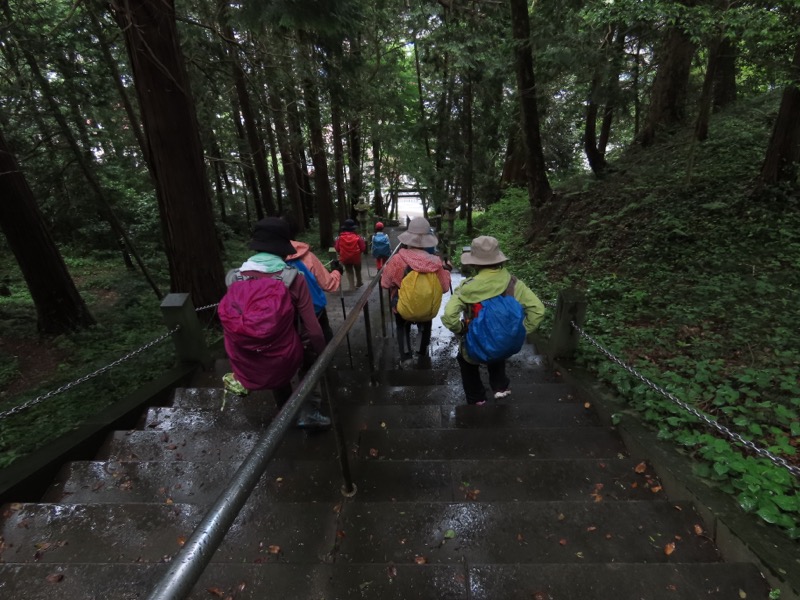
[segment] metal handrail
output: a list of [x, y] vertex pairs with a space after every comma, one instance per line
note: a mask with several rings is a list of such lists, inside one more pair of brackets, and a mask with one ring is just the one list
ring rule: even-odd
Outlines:
[[[172, 560], [168, 571], [148, 596], [146, 600], [181, 600], [187, 596], [197, 582], [266, 469], [270, 460], [283, 436], [289, 428], [307, 396], [323, 378], [338, 349], [358, 320], [360, 311], [365, 308], [365, 319], [369, 318], [366, 310], [371, 292], [381, 279], [376, 275], [363, 291], [355, 305], [334, 336], [306, 374], [283, 407], [239, 467], [227, 487], [221, 493], [188, 539]], [[371, 340], [367, 339], [371, 372], [375, 369], [372, 363]]]

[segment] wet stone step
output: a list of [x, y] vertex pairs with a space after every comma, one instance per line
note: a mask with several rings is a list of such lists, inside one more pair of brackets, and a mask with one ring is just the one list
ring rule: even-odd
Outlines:
[[218, 408], [208, 409], [191, 409], [167, 407], [149, 408], [145, 416], [141, 428], [157, 431], [192, 430], [200, 431], [215, 429], [264, 431], [269, 425], [278, 411], [274, 404], [270, 405], [249, 402], [238, 405], [228, 406], [223, 411]]
[[[111, 434], [97, 455], [98, 460], [142, 461], [241, 462], [253, 448], [260, 436], [257, 432], [242, 432], [221, 430], [164, 432], [135, 430], [137, 431], [117, 431]], [[320, 460], [335, 459], [338, 455], [336, 441], [332, 432], [307, 432], [291, 428], [276, 450], [274, 458], [291, 458], [297, 460]]]
[[177, 408], [196, 408], [220, 410], [224, 403], [225, 411], [229, 408], [242, 408], [246, 410], [253, 410], [252, 407], [257, 407], [256, 410], [269, 409], [276, 409], [276, 404], [270, 391], [253, 392], [243, 397], [228, 393], [227, 396], [221, 387], [201, 388], [191, 388], [179, 388], [175, 390], [170, 406]]
[[[271, 597], [286, 600], [467, 600], [467, 573], [462, 566], [436, 565], [359, 565], [321, 564], [313, 565], [281, 564], [278, 555], [258, 564], [210, 564], [189, 595], [188, 600], [207, 600], [217, 598], [231, 598], [237, 600], [263, 600]], [[5, 598], [23, 600], [140, 600], [153, 588], [170, 566], [163, 564], [137, 565], [119, 564], [9, 564], [0, 566], [0, 581]]]
[[516, 458], [533, 459], [576, 458], [621, 458], [626, 456], [626, 451], [618, 435], [612, 429], [587, 427], [583, 428], [551, 428], [504, 430], [480, 429], [468, 430], [464, 429], [371, 431], [361, 432], [359, 443], [359, 456], [375, 460], [439, 460]]
[[745, 563], [685, 563], [678, 558], [679, 562], [667, 564], [635, 564], [618, 562], [606, 564], [504, 565], [473, 565], [469, 572], [471, 587], [469, 600], [528, 600], [540, 598], [544, 600], [567, 599], [632, 599], [665, 600], [732, 599], [765, 600], [769, 597], [768, 586], [754, 565]]
[[[211, 505], [232, 478], [239, 466], [236, 462], [205, 463], [181, 462], [105, 462], [88, 461], [67, 463], [42, 498], [43, 502], [58, 502], [68, 504], [97, 503], [189, 503], [205, 506]], [[335, 502], [341, 499], [342, 478], [338, 461], [298, 461], [286, 459], [274, 459], [269, 465], [254, 491], [254, 496], [271, 502]]]
[[716, 548], [699, 526], [701, 519], [690, 504], [659, 501], [633, 502], [515, 502], [473, 503], [431, 503], [415, 502], [347, 503], [342, 508], [340, 528], [343, 532], [338, 555], [339, 561], [411, 563], [419, 556], [432, 564], [522, 563], [665, 562], [714, 562], [720, 559]]
[[[3, 506], [2, 537], [4, 541], [2, 556], [3, 562], [77, 563], [136, 562], [155, 563], [167, 561], [177, 552], [202, 518], [203, 507], [186, 504], [159, 505], [155, 504], [16, 504]], [[285, 562], [316, 563], [332, 549], [336, 530], [336, 517], [333, 503], [275, 503], [260, 502], [246, 504], [230, 529], [223, 543], [212, 559], [216, 562], [267, 562], [279, 559]], [[270, 553], [269, 546], [280, 547], [279, 557]]]
[[[374, 386], [370, 386], [366, 383], [362, 385], [338, 387], [335, 391], [335, 397], [339, 405], [354, 404], [392, 404], [415, 405], [465, 405], [466, 401], [460, 381], [457, 385]], [[517, 382], [512, 387], [512, 395], [502, 400], [503, 404], [527, 404], [531, 403], [542, 404], [550, 403], [557, 404], [583, 404], [584, 400], [568, 385], [562, 383], [542, 384], [523, 382]]]
[[353, 476], [358, 489], [354, 502], [402, 501], [439, 502], [551, 501], [555, 500], [600, 502], [664, 500], [665, 496], [657, 476], [647, 463], [630, 459], [597, 460], [593, 459], [517, 460], [484, 460], [424, 461], [388, 461], [372, 460], [360, 461], [353, 466]]
[[585, 409], [582, 405], [576, 404], [561, 405], [555, 404], [510, 404], [503, 402], [488, 402], [484, 406], [468, 405], [457, 406], [450, 414], [451, 420], [446, 421], [446, 425], [462, 428], [499, 428], [508, 429], [541, 427], [545, 428], [558, 427], [595, 427], [601, 424], [596, 412]]

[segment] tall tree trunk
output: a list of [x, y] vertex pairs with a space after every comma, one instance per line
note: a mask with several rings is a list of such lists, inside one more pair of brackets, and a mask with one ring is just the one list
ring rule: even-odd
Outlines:
[[[267, 165], [263, 142], [258, 132], [256, 113], [251, 101], [244, 72], [236, 48], [227, 44], [226, 48], [243, 122], [246, 138], [255, 172], [259, 190], [259, 196], [267, 215], [272, 216], [277, 215]], [[219, 19], [223, 34], [228, 40], [236, 40], [232, 26], [226, 23], [227, 0], [223, 0], [220, 4]], [[259, 209], [259, 218], [261, 218], [261, 210]]]
[[[514, 40], [515, 64], [517, 83], [521, 109], [521, 122], [526, 155], [526, 171], [528, 182], [529, 201], [532, 207], [536, 208], [551, 198], [552, 192], [547, 176], [542, 146], [533, 62], [532, 47], [530, 39], [530, 24], [526, 0], [511, 0], [512, 31]], [[536, 213], [532, 211], [532, 220]]]
[[382, 159], [381, 146], [381, 141], [378, 133], [374, 127], [373, 131], [372, 146], [373, 169], [374, 179], [374, 184], [373, 205], [375, 214], [382, 217], [384, 215], [381, 178], [381, 163]]
[[269, 146], [271, 163], [275, 185], [278, 214], [283, 214], [284, 209], [283, 204], [283, 195], [278, 158], [276, 137], [269, 119], [267, 119], [267, 123], [265, 128], [267, 132], [267, 139]]
[[[303, 81], [307, 120], [310, 134], [310, 149], [312, 161], [314, 168], [314, 177], [319, 225], [319, 235], [321, 248], [330, 248], [334, 242], [332, 194], [331, 190], [323, 130], [322, 129], [318, 87], [312, 75], [308, 75]], [[310, 65], [315, 66], [313, 45], [308, 44], [310, 51]]]
[[800, 167], [800, 88], [797, 83], [800, 79], [800, 39], [798, 39], [790, 69], [790, 79], [792, 83], [785, 88], [776, 121], [773, 130], [759, 178], [762, 183], [769, 185], [773, 185], [779, 182], [788, 182], [797, 187], [800, 182], [798, 171]]
[[347, 191], [345, 182], [344, 167], [344, 151], [342, 129], [342, 121], [341, 106], [336, 94], [332, 92], [331, 97], [332, 142], [333, 146], [335, 180], [336, 184], [337, 208], [337, 213], [340, 223], [348, 218], [347, 199]]
[[213, 131], [210, 132], [211, 142], [210, 158], [214, 173], [215, 195], [219, 212], [220, 219], [223, 223], [227, 223], [227, 215], [222, 170], [224, 167], [218, 142]]
[[715, 70], [713, 110], [717, 111], [735, 102], [737, 98], [736, 70], [737, 50], [737, 46], [735, 41], [727, 37], [721, 40], [718, 50], [717, 59], [717, 66]]
[[273, 119], [283, 171], [285, 186], [290, 203], [290, 211], [293, 216], [293, 221], [297, 228], [297, 233], [302, 233], [306, 230], [299, 184], [297, 178], [297, 170], [294, 164], [294, 158], [286, 126], [284, 107], [271, 86], [268, 89], [268, 100]]
[[[646, 121], [638, 139], [644, 147], [653, 144], [661, 130], [674, 128], [684, 122], [686, 115], [686, 101], [691, 64], [695, 51], [695, 47], [688, 34], [677, 25], [668, 30], [658, 56], [658, 68], [650, 95], [650, 104]], [[682, 4], [691, 5], [695, 0], [684, 0]]]
[[305, 151], [306, 146], [302, 126], [302, 121], [299, 106], [299, 99], [295, 88], [293, 84], [284, 87], [283, 93], [286, 100], [286, 110], [290, 135], [290, 142], [294, 159], [295, 176], [298, 182], [301, 196], [303, 209], [302, 216], [306, 228], [310, 226], [310, 220], [315, 212], [315, 203]]
[[150, 2], [146, 0], [112, 0], [112, 7], [125, 38], [138, 97], [154, 175], [172, 291], [190, 293], [197, 307], [218, 302], [225, 292], [224, 273], [214, 222], [213, 210], [205, 172], [205, 167], [194, 103], [177, 35], [173, 0]]
[[468, 235], [472, 235], [473, 231], [473, 166], [474, 161], [473, 144], [473, 84], [471, 75], [467, 74], [466, 79], [464, 99], [464, 110], [466, 143], [465, 164], [463, 182], [464, 180], [464, 204], [466, 212], [466, 228]]
[[37, 312], [37, 329], [41, 334], [56, 335], [93, 325], [94, 320], [79, 293], [49, 232], [26, 179], [0, 130], [0, 227], [3, 231], [25, 279]]
[[584, 149], [589, 165], [595, 176], [599, 178], [603, 177], [607, 164], [604, 155], [599, 149], [598, 145], [596, 128], [599, 109], [599, 104], [597, 100], [601, 85], [601, 74], [596, 72], [590, 85], [590, 93], [587, 103], [584, 130]]
[[[247, 142], [237, 98], [232, 98], [232, 107], [231, 116], [233, 120], [237, 138], [237, 147], [239, 151], [239, 159], [242, 169], [243, 180], [252, 197], [257, 220], [264, 219], [263, 205], [260, 200], [260, 193], [257, 180], [252, 162], [252, 157], [247, 149]], [[247, 220], [249, 224], [250, 218], [249, 208]], [[245, 205], [249, 204], [245, 198]]]
[[361, 124], [360, 119], [356, 118], [349, 123], [348, 130], [348, 159], [350, 179], [350, 205], [348, 209], [349, 216], [354, 216], [355, 212], [354, 206], [361, 201], [363, 188], [362, 179], [361, 150]]
[[709, 44], [706, 70], [700, 97], [698, 104], [698, 113], [695, 125], [695, 139], [701, 142], [706, 140], [708, 136], [708, 131], [713, 99], [713, 85], [716, 78], [716, 71], [719, 61], [719, 50], [721, 43], [721, 38], [716, 38]]

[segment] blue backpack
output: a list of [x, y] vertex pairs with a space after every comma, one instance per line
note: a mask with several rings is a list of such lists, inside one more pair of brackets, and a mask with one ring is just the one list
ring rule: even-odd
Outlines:
[[390, 240], [387, 234], [379, 232], [372, 236], [372, 255], [376, 258], [387, 258], [391, 256], [391, 251]]
[[287, 261], [287, 264], [295, 267], [304, 276], [311, 296], [315, 314], [318, 316], [327, 305], [327, 297], [324, 291], [319, 284], [315, 276], [300, 259]]
[[525, 313], [523, 307], [513, 296], [516, 278], [512, 277], [506, 290], [501, 295], [493, 297], [471, 306], [472, 317], [469, 321], [465, 341], [466, 353], [470, 359], [483, 364], [507, 359], [520, 351], [526, 339], [526, 331], [524, 325]]

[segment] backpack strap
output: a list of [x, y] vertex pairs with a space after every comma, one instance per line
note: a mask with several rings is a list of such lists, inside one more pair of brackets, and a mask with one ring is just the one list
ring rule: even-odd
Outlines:
[[298, 273], [298, 270], [295, 266], [287, 265], [275, 279], [281, 280], [287, 288], [290, 288], [292, 284]]
[[514, 296], [515, 292], [515, 287], [517, 282], [517, 278], [512, 275], [510, 279], [509, 283], [506, 289], [502, 295], [505, 296]]

